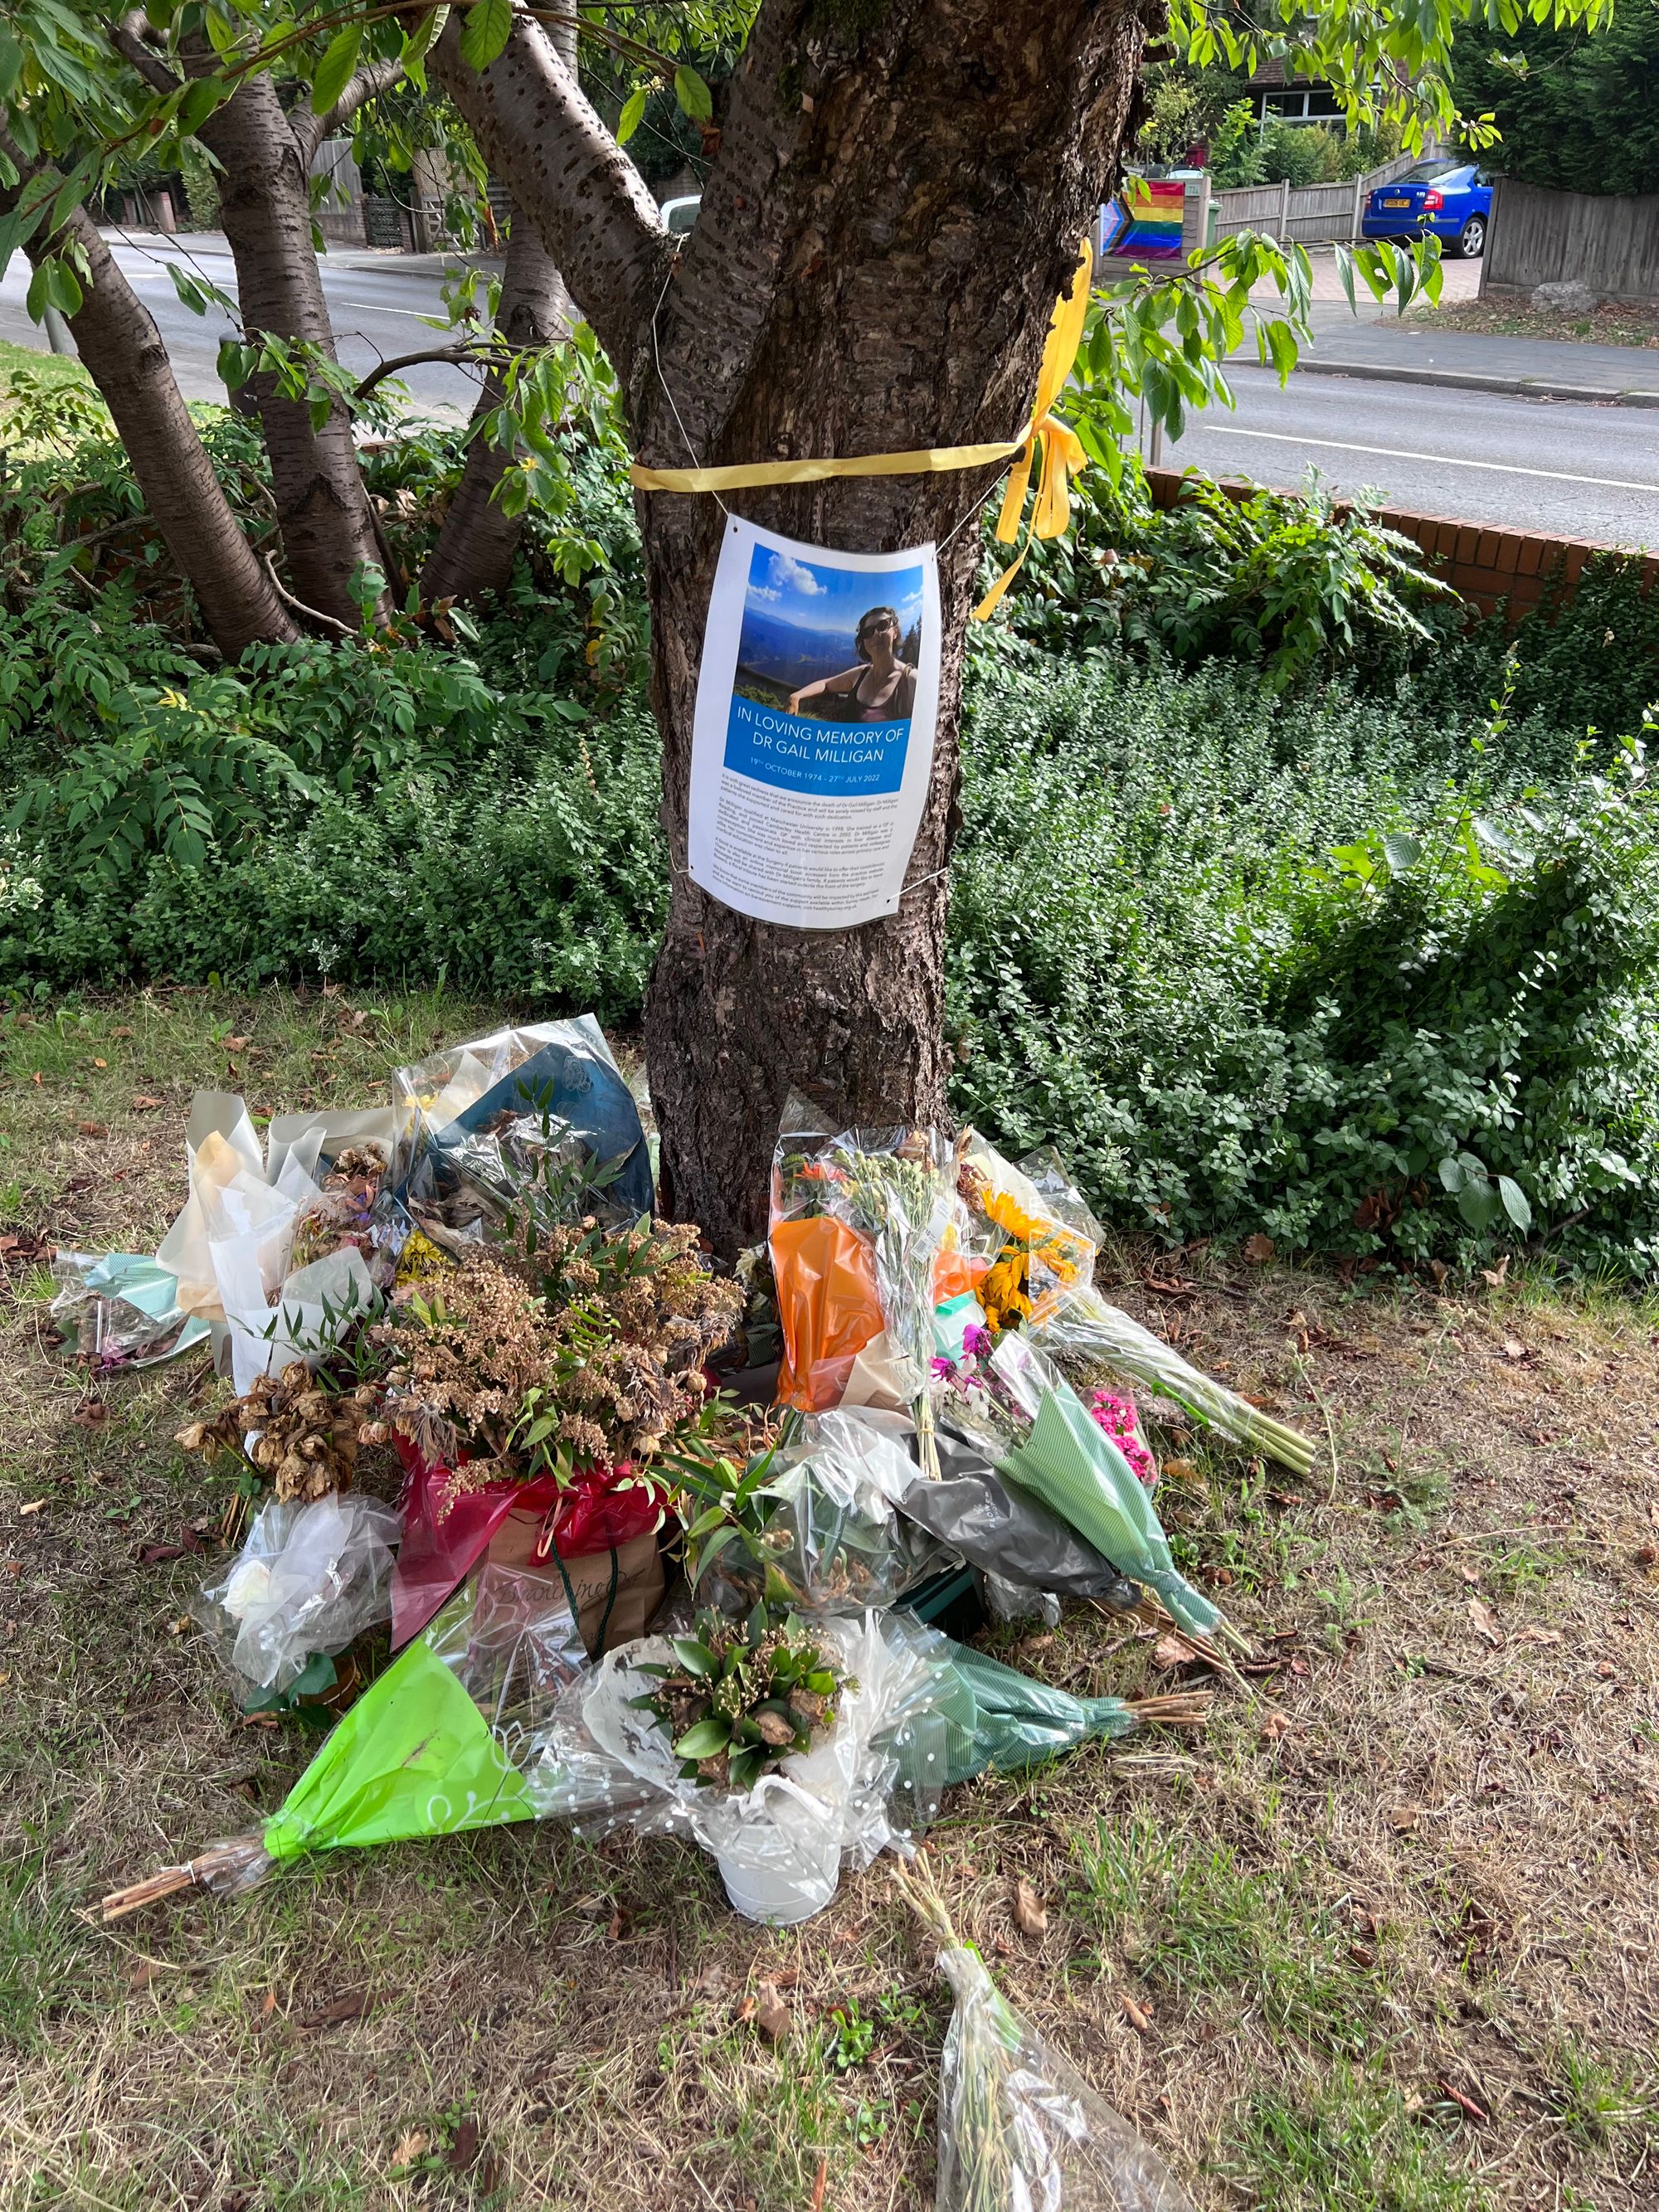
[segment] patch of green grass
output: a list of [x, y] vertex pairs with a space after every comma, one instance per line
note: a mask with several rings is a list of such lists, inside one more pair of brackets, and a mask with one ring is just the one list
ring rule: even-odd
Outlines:
[[1601, 2149], [1651, 2118], [1655, 2109], [1650, 2094], [1645, 2093], [1629, 2074], [1615, 2070], [1568, 2038], [1559, 2044], [1547, 2072], [1551, 2107], [1570, 2137], [1584, 2150]]
[[1076, 1838], [1074, 1848], [1085, 1887], [1079, 1905], [1099, 1927], [1103, 1944], [1121, 1952], [1128, 1966], [1150, 1984], [1165, 1985], [1186, 2000], [1194, 1993], [1229, 1993], [1275, 2030], [1334, 2051], [1358, 2052], [1370, 2037], [1382, 1990], [1376, 1967], [1358, 1965], [1348, 1954], [1349, 1930], [1311, 1901], [1292, 1867], [1249, 1867], [1224, 1844], [1190, 1845], [1180, 1830], [1140, 1816], [1122, 1826], [1102, 1820], [1091, 1837]]
[[1223, 2171], [1256, 2212], [1481, 2212], [1492, 2202], [1482, 2185], [1457, 2172], [1437, 2130], [1409, 2112], [1400, 2092], [1382, 2082], [1375, 2069], [1358, 2069], [1339, 2062], [1320, 2090], [1302, 2099], [1283, 2091], [1264, 2091], [1251, 2097], [1243, 2108]]
[[33, 2049], [46, 2039], [50, 2021], [63, 2008], [81, 2002], [87, 1995], [86, 1938], [69, 1893], [52, 1881], [43, 1851], [29, 1850], [0, 1863], [0, 1896], [4, 1911], [0, 1917], [0, 2047], [21, 2051]]

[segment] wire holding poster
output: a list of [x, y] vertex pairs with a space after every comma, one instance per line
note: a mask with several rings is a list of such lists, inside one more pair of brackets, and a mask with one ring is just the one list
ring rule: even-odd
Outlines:
[[800, 928], [845, 928], [896, 912], [930, 781], [939, 692], [939, 611], [935, 550], [930, 545], [880, 556], [843, 553], [795, 543], [735, 517], [727, 520], [706, 626], [695, 718], [688, 836], [688, 871], [694, 882], [738, 912]]

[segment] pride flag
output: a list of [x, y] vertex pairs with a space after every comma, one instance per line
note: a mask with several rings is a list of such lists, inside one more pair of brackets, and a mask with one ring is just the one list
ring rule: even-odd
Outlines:
[[1178, 260], [1182, 255], [1185, 189], [1182, 180], [1139, 180], [1132, 191], [1107, 203], [1101, 211], [1101, 256], [1139, 261]]

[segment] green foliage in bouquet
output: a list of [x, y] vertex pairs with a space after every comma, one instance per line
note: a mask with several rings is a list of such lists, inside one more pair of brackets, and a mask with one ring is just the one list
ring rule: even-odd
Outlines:
[[684, 1779], [744, 1791], [792, 1753], [803, 1753], [834, 1723], [847, 1680], [831, 1657], [811, 1640], [793, 1616], [780, 1620], [758, 1604], [745, 1624], [733, 1623], [710, 1611], [698, 1614], [694, 1636], [672, 1638], [673, 1665], [647, 1664], [639, 1670], [658, 1679], [658, 1689], [632, 1703], [653, 1715], [672, 1740]]

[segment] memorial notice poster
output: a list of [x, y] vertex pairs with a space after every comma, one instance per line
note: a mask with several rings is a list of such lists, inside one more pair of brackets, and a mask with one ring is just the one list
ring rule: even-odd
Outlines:
[[730, 908], [767, 921], [814, 930], [851, 927], [896, 912], [929, 785], [938, 706], [940, 631], [936, 557], [933, 545], [884, 555], [846, 554], [796, 543], [734, 518], [726, 522], [705, 633], [696, 708], [689, 816], [688, 869], [692, 880]]

